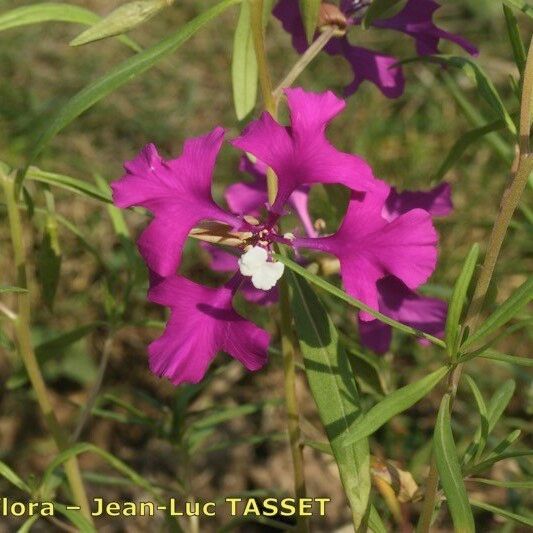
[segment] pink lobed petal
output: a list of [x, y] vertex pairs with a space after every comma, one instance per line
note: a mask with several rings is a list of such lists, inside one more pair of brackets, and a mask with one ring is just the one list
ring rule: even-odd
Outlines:
[[125, 164], [126, 175], [111, 184], [114, 203], [119, 207], [143, 206], [154, 214], [154, 218], [139, 239], [138, 243], [140, 251], [149, 267], [163, 277], [174, 274], [181, 261], [182, 248], [189, 232], [199, 222], [206, 219], [219, 221], [234, 226], [239, 224], [239, 218], [225, 211], [214, 202], [211, 193], [211, 187], [213, 168], [224, 137], [224, 130], [216, 127], [211, 133], [185, 141], [181, 157], [167, 162], [161, 158], [153, 144], [146, 146], [137, 157]]
[[202, 286], [180, 276], [165, 278], [153, 276], [148, 296], [149, 300], [157, 304], [170, 307], [171, 315], [163, 335], [150, 344], [148, 350], [151, 371], [157, 375], [169, 379], [175, 386], [184, 383], [198, 383], [205, 375], [209, 366], [219, 351], [223, 351], [239, 361], [251, 372], [262, 368], [267, 360], [267, 350], [270, 338], [268, 333], [235, 312], [232, 305], [234, 280], [222, 287], [216, 289]]
[[371, 190], [376, 184], [370, 166], [360, 157], [338, 151], [326, 140], [325, 131], [328, 122], [344, 108], [344, 102], [330, 92], [320, 94], [307, 92], [301, 89], [286, 89], [286, 93], [291, 119], [291, 127], [287, 128], [279, 124], [267, 113], [263, 113], [260, 119], [253, 122], [245, 129], [242, 135], [233, 141], [233, 145], [252, 154], [274, 170], [278, 178], [278, 194], [272, 209], [279, 214], [294, 191], [303, 185], [317, 183], [333, 183], [342, 184], [354, 190], [362, 191]]
[[[295, 239], [294, 247], [313, 248], [338, 256], [341, 266], [341, 275], [346, 291], [375, 310], [379, 310], [377, 281], [389, 275], [397, 276], [407, 287], [413, 289], [425, 283], [435, 268], [437, 256], [437, 235], [432, 223], [431, 216], [426, 211], [419, 209], [412, 210], [388, 222], [381, 214], [390, 189], [381, 181], [375, 192], [362, 195], [353, 193], [344, 219], [337, 233], [328, 237], [313, 239]], [[368, 312], [360, 312], [361, 320], [368, 321], [375, 320]]]

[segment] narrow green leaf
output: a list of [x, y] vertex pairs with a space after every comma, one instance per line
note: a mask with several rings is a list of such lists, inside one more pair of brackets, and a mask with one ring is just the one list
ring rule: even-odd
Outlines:
[[239, 18], [234, 36], [232, 63], [232, 82], [234, 106], [238, 120], [244, 119], [253, 109], [256, 103], [258, 80], [258, 69], [254, 46], [251, 24], [251, 10], [249, 0], [242, 1]]
[[493, 83], [481, 67], [474, 61], [467, 57], [439, 54], [440, 55], [424, 56], [406, 59], [400, 62], [402, 64], [413, 62], [439, 63], [444, 65], [461, 69], [471, 80], [475, 82], [480, 95], [487, 103], [497, 117], [503, 120], [510, 131], [514, 136], [517, 132], [516, 126], [512, 118], [506, 109], [500, 96]]
[[50, 172], [44, 171], [36, 167], [29, 167], [27, 174], [27, 179], [43, 183], [54, 186], [80, 194], [87, 197], [108, 203], [112, 203], [110, 192], [104, 193], [102, 192], [91, 184], [82, 180], [63, 175]]
[[455, 142], [447, 156], [437, 171], [433, 178], [436, 181], [440, 181], [457, 162], [470, 146], [487, 135], [496, 131], [498, 131], [506, 127], [505, 120], [499, 119], [469, 131], [463, 135]]
[[398, 322], [376, 311], [357, 299], [353, 298], [340, 289], [318, 276], [313, 274], [293, 261], [283, 255], [274, 253], [273, 256], [292, 270], [315, 285], [319, 287], [359, 310], [363, 310], [370, 314], [382, 322], [406, 333], [425, 339], [438, 346], [445, 347], [444, 341], [426, 333]]
[[466, 469], [465, 475], [469, 475], [478, 474], [487, 470], [492, 467], [492, 465], [503, 460], [520, 457], [525, 457], [533, 455], [533, 450], [521, 450], [517, 451], [509, 452], [495, 455], [473, 466]]
[[96, 532], [96, 530], [87, 519], [83, 516], [79, 510], [70, 509], [66, 506], [60, 503], [54, 502], [54, 509], [60, 513], [66, 518], [82, 533], [91, 533]]
[[487, 409], [488, 425], [489, 434], [492, 431], [508, 405], [514, 393], [516, 386], [515, 380], [510, 379], [505, 382], [498, 388], [489, 402]]
[[300, 11], [307, 38], [308, 43], [312, 42], [314, 35], [318, 22], [318, 18], [321, 0], [299, 0]]
[[24, 293], [28, 292], [27, 289], [21, 288], [22, 287], [10, 286], [0, 286], [0, 293]]
[[515, 316], [533, 297], [533, 276], [525, 281], [502, 305], [498, 307], [494, 313], [487, 318], [484, 322], [471, 336], [467, 338], [462, 347], [465, 348], [472, 345], [477, 341], [487, 336], [505, 324]]
[[475, 533], [474, 519], [464, 484], [451, 427], [450, 404], [450, 395], [446, 394], [443, 398], [438, 413], [434, 436], [434, 450], [437, 467], [440, 477], [455, 530], [462, 533]]
[[510, 7], [517, 9], [533, 18], [533, 8], [530, 4], [528, 0], [503, 0], [503, 3]]
[[533, 367], [533, 358], [528, 358], [510, 355], [499, 352], [491, 349], [487, 349], [482, 353], [478, 355], [478, 357], [521, 366]]
[[35, 349], [35, 353], [37, 357], [41, 362], [49, 357], [57, 356], [64, 352], [68, 347], [77, 342], [97, 329], [105, 324], [104, 322], [98, 321], [81, 326], [75, 328], [37, 345]]
[[371, 504], [369, 516], [368, 524], [373, 533], [387, 533], [387, 529], [384, 524], [378, 512], [375, 507]]
[[374, 20], [386, 17], [392, 8], [402, 0], [373, 0], [365, 15], [363, 19], [363, 26], [365, 29], [371, 26], [371, 25]]
[[465, 260], [460, 274], [455, 283], [449, 306], [445, 329], [445, 339], [448, 355], [454, 359], [456, 356], [460, 341], [461, 325], [460, 327], [461, 318], [466, 300], [467, 293], [474, 273], [479, 254], [479, 246], [476, 242], [471, 248]]
[[159, 60], [173, 52], [205, 25], [217, 17], [229, 7], [240, 2], [242, 0], [223, 0], [205, 11], [172, 34], [158, 43], [126, 60], [116, 67], [110, 72], [83, 89], [75, 95], [64, 105], [50, 122], [45, 130], [41, 135], [33, 149], [30, 159], [30, 163], [37, 157], [51, 139], [78, 116], [115, 90], [127, 83], [156, 64]]
[[[130, 238], [130, 233], [122, 210], [111, 203], [106, 207], [116, 234], [129, 240]], [[111, 190], [107, 181], [101, 175], [95, 175], [94, 178], [99, 191], [107, 198], [111, 199]]]
[[37, 258], [37, 278], [40, 284], [43, 299], [47, 307], [52, 311], [60, 276], [62, 258], [57, 239], [57, 227], [51, 216], [48, 216], [44, 231], [43, 239], [40, 246]]
[[347, 445], [351, 444], [374, 433], [376, 431], [392, 418], [398, 414], [406, 410], [426, 396], [442, 379], [449, 371], [448, 367], [442, 367], [436, 371], [415, 382], [401, 388], [389, 394], [380, 402], [374, 406], [365, 414], [360, 418], [352, 423], [346, 432], [342, 439], [342, 444]]
[[144, 477], [140, 475], [116, 457], [108, 452], [90, 443], [78, 443], [60, 452], [48, 466], [43, 475], [41, 483], [45, 485], [50, 481], [56, 469], [70, 459], [82, 453], [94, 453], [106, 461], [116, 470], [127, 477], [136, 485], [142, 488], [154, 496], [158, 496], [158, 492]]
[[468, 375], [463, 376], [466, 380], [475, 399], [480, 417], [480, 425], [475, 434], [471, 447], [468, 448], [464, 455], [463, 463], [468, 463], [471, 459], [478, 460], [485, 448], [489, 432], [487, 407], [480, 391], [473, 379]]
[[[20, 7], [1, 14], [0, 15], [0, 31], [6, 30], [18, 27], [48, 22], [63, 22], [79, 24], [87, 26], [91, 26], [101, 20], [100, 16], [85, 8], [65, 3], [44, 2]], [[140, 46], [132, 40], [124, 36], [118, 39], [133, 50], [137, 52], [141, 50]]]
[[486, 503], [475, 500], [470, 500], [471, 505], [493, 513], [493, 514], [498, 515], [503, 517], [525, 525], [529, 526], [533, 528], [533, 518], [520, 515], [511, 512], [505, 509], [502, 509]]
[[17, 533], [29, 533], [34, 524], [40, 519], [41, 519], [41, 514], [36, 514], [38, 515], [34, 515], [27, 519], [17, 531]]
[[350, 503], [354, 526], [357, 530], [366, 516], [370, 492], [370, 461], [368, 440], [363, 439], [349, 446], [342, 445], [342, 437], [352, 423], [361, 413], [358, 391], [347, 357], [339, 342], [337, 331], [325, 309], [306, 281], [290, 273], [289, 278], [291, 289], [291, 303], [308, 381], [337, 464], [346, 495]]
[[[59, 359], [70, 346], [83, 338], [92, 332], [98, 327], [105, 325], [103, 322], [95, 322], [86, 325], [80, 326], [39, 344], [35, 348], [35, 353], [40, 365], [45, 363], [52, 358]], [[21, 367], [20, 369], [13, 373], [6, 385], [9, 390], [13, 390], [23, 386], [28, 382], [28, 378], [25, 367]]]
[[505, 488], [518, 489], [533, 489], [533, 480], [527, 481], [501, 481], [489, 479], [481, 478], [469, 478], [468, 481], [476, 482], [489, 485], [494, 486]]
[[170, 4], [166, 0], [138, 0], [121, 5], [92, 26], [79, 35], [68, 44], [71, 46], [78, 46], [122, 34], [127, 32], [147, 21]]
[[513, 12], [508, 6], [504, 5], [503, 8], [508, 34], [511, 44], [516, 65], [522, 77], [525, 68], [527, 57], [524, 45], [520, 33], [516, 17]]
[[13, 485], [22, 491], [26, 492], [31, 494], [31, 490], [29, 486], [7, 465], [0, 460], [0, 476], [4, 477], [8, 481]]

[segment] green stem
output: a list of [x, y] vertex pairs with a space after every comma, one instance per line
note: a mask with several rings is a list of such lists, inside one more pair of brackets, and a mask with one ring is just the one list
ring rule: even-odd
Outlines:
[[[59, 451], [62, 451], [68, 447], [68, 439], [58, 421], [49, 398], [49, 394], [37, 361], [31, 341], [31, 312], [29, 291], [17, 293], [18, 303], [18, 314], [14, 324], [19, 353], [25, 367], [47, 426]], [[13, 177], [0, 173], [0, 179], [5, 196], [16, 270], [17, 274], [17, 286], [27, 289], [26, 256], [24, 245], [22, 226]], [[92, 523], [92, 517], [81, 475], [76, 458], [72, 458], [65, 463], [65, 470], [74, 500], [80, 508], [83, 515]]]
[[273, 94], [276, 101], [281, 97], [283, 89], [291, 86], [294, 82], [310, 63], [327, 44], [334, 35], [337, 30], [336, 26], [328, 26], [321, 34], [309, 47], [291, 69], [275, 89]]
[[[465, 320], [465, 327], [474, 332], [481, 320], [484, 305], [500, 252], [513, 216], [517, 208], [533, 168], [533, 154], [530, 147], [531, 111], [533, 103], [533, 39], [530, 45], [523, 80], [518, 144], [519, 152], [517, 157], [518, 165], [515, 173], [510, 183], [503, 194], [499, 211], [491, 232], [484, 261]], [[438, 483], [438, 474], [435, 461], [432, 460], [428, 481], [432, 480], [435, 490], [427, 491], [422, 518], [426, 519], [428, 513], [433, 513], [436, 499], [436, 487]], [[459, 363], [449, 375], [447, 393], [451, 394], [452, 406], [462, 374], [464, 363]], [[429, 532], [429, 523], [419, 523], [416, 533], [424, 533]]]
[[[277, 106], [273, 95], [271, 78], [266, 53], [264, 35], [263, 12], [263, 0], [250, 0], [251, 4], [251, 17], [252, 33], [258, 68], [259, 81], [263, 98], [265, 109], [275, 118], [277, 114]], [[267, 187], [269, 204], [273, 204], [277, 195], [277, 178], [272, 169], [267, 168]]]
[[[297, 343], [293, 336], [292, 321], [287, 283], [282, 282], [280, 288], [281, 340], [284, 368], [284, 385], [289, 441], [293, 464], [294, 486], [296, 499], [305, 498], [306, 494], [303, 453], [296, 388], [296, 374], [295, 357], [297, 350]], [[273, 95], [271, 79], [265, 50], [263, 16], [263, 0], [251, 0], [251, 23], [259, 74], [259, 80], [266, 110], [276, 119], [277, 115], [277, 105]], [[271, 206], [274, 202], [277, 194], [277, 178], [270, 168], [267, 173], [268, 198]], [[306, 517], [298, 517], [297, 532], [304, 533], [308, 531], [308, 525]]]

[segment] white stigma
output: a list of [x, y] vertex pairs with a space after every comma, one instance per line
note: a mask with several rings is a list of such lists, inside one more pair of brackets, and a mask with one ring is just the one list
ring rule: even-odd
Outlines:
[[255, 288], [267, 291], [273, 288], [281, 277], [284, 271], [284, 265], [279, 262], [269, 262], [267, 251], [263, 248], [258, 246], [254, 246], [244, 253], [238, 260], [239, 268], [242, 275], [251, 277], [251, 281]]

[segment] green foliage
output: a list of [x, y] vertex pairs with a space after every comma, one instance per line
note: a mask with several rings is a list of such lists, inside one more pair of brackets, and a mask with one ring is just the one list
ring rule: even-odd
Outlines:
[[464, 533], [475, 532], [474, 520], [463, 480], [457, 452], [454, 441], [451, 427], [450, 404], [451, 395], [446, 394], [441, 403], [436, 423], [433, 444], [437, 468], [440, 475], [448, 507], [451, 514], [455, 530]]
[[136, 0], [138, 1], [129, 2], [118, 7], [105, 17], [79, 35], [69, 43], [72, 46], [79, 46], [125, 33], [147, 21], [169, 5], [169, 0]]
[[73, 120], [103, 98], [130, 81], [136, 76], [153, 67], [160, 60], [177, 49], [206, 24], [214, 19], [231, 6], [240, 2], [240, 0], [223, 0], [210, 8], [169, 36], [151, 47], [126, 60], [106, 75], [87, 86], [71, 98], [67, 104], [62, 107], [40, 136], [31, 154], [30, 161], [34, 161], [44, 148], [48, 142]]
[[312, 42], [316, 27], [317, 27], [319, 10], [320, 8], [321, 0], [299, 0], [300, 12], [301, 12], [303, 24], [306, 32], [307, 42]]
[[455, 359], [460, 342], [461, 326], [460, 322], [467, 296], [467, 292], [470, 286], [477, 262], [479, 254], [479, 245], [474, 243], [465, 261], [462, 270], [455, 284], [449, 306], [445, 329], [445, 341], [449, 356]]
[[361, 409], [358, 390], [346, 354], [340, 345], [336, 329], [320, 301], [313, 292], [306, 281], [291, 274], [290, 279], [292, 297], [291, 301], [308, 381], [340, 472], [346, 495], [350, 503], [355, 528], [360, 527], [365, 519], [370, 493], [370, 459], [367, 439], [363, 438], [346, 446], [342, 437], [361, 413]]
[[383, 425], [396, 415], [408, 409], [427, 395], [442, 379], [447, 374], [449, 369], [445, 366], [417, 381], [401, 388], [389, 394], [380, 402], [373, 407], [359, 419], [354, 422], [343, 438], [344, 445], [348, 445], [353, 443], [374, 433]]
[[238, 21], [234, 37], [232, 61], [232, 82], [234, 103], [237, 119], [242, 120], [254, 109], [257, 97], [258, 75], [258, 70], [250, 22], [251, 18], [250, 4], [247, 0], [242, 2]]

